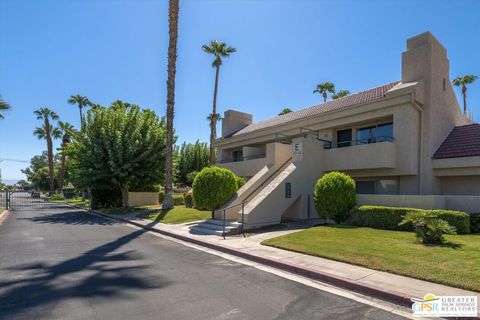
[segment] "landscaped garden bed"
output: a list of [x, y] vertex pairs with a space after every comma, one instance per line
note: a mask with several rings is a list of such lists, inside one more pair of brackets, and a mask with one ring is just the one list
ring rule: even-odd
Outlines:
[[419, 243], [412, 232], [383, 230], [361, 227], [336, 225], [334, 226], [321, 226], [264, 241], [262, 244], [357, 265], [439, 283], [480, 292], [480, 234], [456, 235], [445, 235], [446, 242], [441, 245], [430, 246]]

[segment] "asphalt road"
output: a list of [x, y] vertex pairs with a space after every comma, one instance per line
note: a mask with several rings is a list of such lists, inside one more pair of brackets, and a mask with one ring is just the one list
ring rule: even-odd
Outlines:
[[370, 306], [329, 293], [247, 266], [213, 255], [89, 214], [64, 207], [39, 206], [30, 210], [16, 210], [0, 227], [0, 319], [169, 319], [334, 319], [400, 319], [400, 317]]

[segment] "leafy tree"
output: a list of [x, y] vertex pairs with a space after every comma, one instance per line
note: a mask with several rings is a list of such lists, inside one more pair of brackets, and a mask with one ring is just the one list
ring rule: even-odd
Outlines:
[[212, 212], [212, 218], [214, 218], [214, 211], [217, 209], [233, 196], [237, 190], [237, 182], [234, 173], [226, 168], [214, 167], [206, 167], [196, 175], [193, 184], [193, 198], [195, 205], [199, 208], [209, 208]]
[[467, 85], [472, 83], [479, 77], [475, 75], [467, 75], [459, 77], [455, 78], [452, 82], [452, 84], [458, 87], [461, 87], [462, 91], [464, 108], [464, 113], [466, 113], [467, 109], [466, 94], [467, 96]]
[[66, 169], [66, 149], [67, 145], [71, 142], [72, 138], [72, 136], [75, 132], [74, 127], [70, 123], [66, 122], [59, 121], [58, 123], [60, 132], [61, 132], [61, 138], [62, 140], [60, 149], [61, 153], [61, 164], [59, 180], [58, 182], [60, 192], [63, 188]]
[[346, 174], [338, 172], [330, 172], [321, 177], [316, 183], [314, 189], [313, 196], [316, 210], [322, 218], [334, 220], [336, 223], [340, 223], [346, 220], [349, 216], [349, 212], [356, 204], [356, 194], [355, 181]]
[[81, 127], [83, 130], [85, 119], [84, 121], [83, 108], [89, 105], [90, 107], [91, 103], [87, 97], [83, 96], [76, 94], [78, 95], [71, 95], [69, 99], [68, 98], [68, 103], [72, 105], [78, 105], [79, 110], [80, 114], [80, 119]]
[[182, 184], [191, 186], [193, 182], [192, 173], [196, 173], [200, 171], [205, 167], [208, 166], [209, 156], [209, 151], [208, 144], [197, 141], [193, 144], [184, 143], [177, 149], [178, 165], [176, 180]]
[[[31, 158], [29, 167], [21, 170], [21, 172], [25, 174], [33, 189], [41, 191], [49, 191], [49, 182], [48, 155], [48, 151], [43, 151], [41, 155], [36, 155]], [[55, 166], [58, 166], [58, 158], [54, 156], [54, 162]], [[58, 181], [58, 177], [56, 177], [55, 181]], [[55, 170], [55, 172], [59, 172], [59, 170]]]
[[174, 207], [173, 194], [173, 185], [174, 165], [173, 160], [174, 154], [174, 129], [173, 125], [174, 115], [175, 93], [175, 82], [176, 70], [177, 52], [178, 30], [179, 4], [179, 0], [169, 0], [169, 44], [168, 49], [167, 92], [166, 128], [166, 147], [165, 170], [165, 197], [162, 203], [162, 209], [167, 210]]
[[327, 95], [328, 93], [335, 94], [335, 87], [333, 83], [329, 82], [325, 82], [318, 84], [316, 88], [313, 92], [314, 93], [318, 93], [322, 94], [325, 103], [327, 100]]
[[440, 219], [437, 214], [433, 212], [423, 211], [414, 211], [416, 212], [411, 212], [405, 215], [404, 219], [398, 225], [409, 224], [413, 224], [415, 228], [416, 238], [421, 239], [424, 244], [440, 244], [444, 242], [443, 234], [456, 234], [456, 228], [449, 225], [449, 223], [444, 220]]
[[45, 139], [47, 143], [48, 166], [49, 172], [50, 183], [49, 184], [49, 190], [52, 195], [55, 191], [54, 176], [54, 164], [53, 151], [52, 138], [55, 139], [60, 138], [61, 134], [60, 130], [56, 127], [53, 126], [50, 122], [50, 120], [58, 120], [58, 115], [53, 111], [46, 107], [34, 111], [34, 113], [37, 117], [37, 119], [43, 121], [43, 125], [34, 129], [34, 135], [39, 139]]
[[232, 53], [236, 52], [236, 48], [228, 46], [223, 42], [211, 41], [209, 45], [203, 45], [202, 48], [203, 51], [214, 56], [214, 60], [212, 63], [212, 67], [216, 68], [213, 101], [213, 105], [212, 112], [210, 115], [210, 127], [211, 131], [210, 138], [210, 165], [215, 164], [216, 159], [215, 155], [214, 142], [216, 138], [216, 126], [218, 119], [218, 115], [216, 105], [217, 100], [218, 86], [220, 66], [223, 64], [222, 58], [228, 58]]
[[281, 116], [279, 115], [283, 115], [293, 112], [290, 108], [285, 108], [277, 115]]
[[350, 95], [350, 91], [348, 90], [340, 90], [338, 91], [332, 95], [332, 99], [334, 100]]
[[130, 108], [118, 110], [112, 107], [95, 109], [88, 111], [84, 129], [75, 135], [73, 141], [67, 146], [67, 156], [71, 158], [70, 165], [73, 169], [72, 180], [76, 186], [97, 191], [99, 195], [105, 195], [117, 190], [121, 191], [123, 206], [128, 208], [128, 191], [141, 189], [161, 183], [165, 159], [165, 132], [164, 121], [160, 120], [153, 111], [147, 109], [141, 110], [139, 106], [134, 105]]
[[4, 119], [3, 111], [6, 111], [11, 109], [11, 106], [1, 98], [1, 95], [0, 98], [0, 119]]

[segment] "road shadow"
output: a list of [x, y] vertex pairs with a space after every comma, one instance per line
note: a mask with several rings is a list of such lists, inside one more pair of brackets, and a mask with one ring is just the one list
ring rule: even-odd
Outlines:
[[[18, 265], [7, 269], [13, 275], [0, 282], [0, 319], [9, 319], [16, 315], [35, 312], [35, 308], [44, 308], [67, 299], [82, 297], [95, 298], [102, 297], [122, 299], [132, 298], [135, 290], [151, 290], [165, 287], [171, 284], [166, 279], [153, 272], [154, 268], [142, 262], [144, 258], [140, 253], [130, 250], [118, 252], [121, 248], [147, 231], [140, 229], [123, 236], [85, 252], [76, 257], [54, 264], [50, 264], [43, 262], [25, 265]], [[39, 223], [110, 224], [110, 222], [100, 222], [98, 217], [82, 218], [90, 222], [81, 222], [77, 216], [86, 214], [72, 212], [32, 218], [25, 218]]]
[[110, 225], [117, 224], [118, 221], [110, 219], [103, 218], [93, 214], [82, 211], [72, 211], [70, 208], [70, 211], [53, 214], [48, 214], [40, 216], [25, 218], [17, 218], [23, 220], [28, 220], [36, 223], [59, 224], [82, 225]]

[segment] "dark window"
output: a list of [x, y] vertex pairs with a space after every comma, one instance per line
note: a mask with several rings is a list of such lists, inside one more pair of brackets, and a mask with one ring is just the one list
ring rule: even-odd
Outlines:
[[239, 161], [243, 161], [243, 150], [234, 150], [236, 151], [232, 151], [232, 160], [235, 162]]
[[375, 181], [356, 181], [356, 193], [359, 194], [375, 194]]
[[382, 124], [358, 129], [356, 134], [357, 144], [364, 144], [388, 141], [393, 137], [393, 123]]
[[337, 146], [338, 148], [343, 147], [351, 146], [352, 136], [352, 129], [347, 129], [345, 130], [341, 130], [337, 132]]

